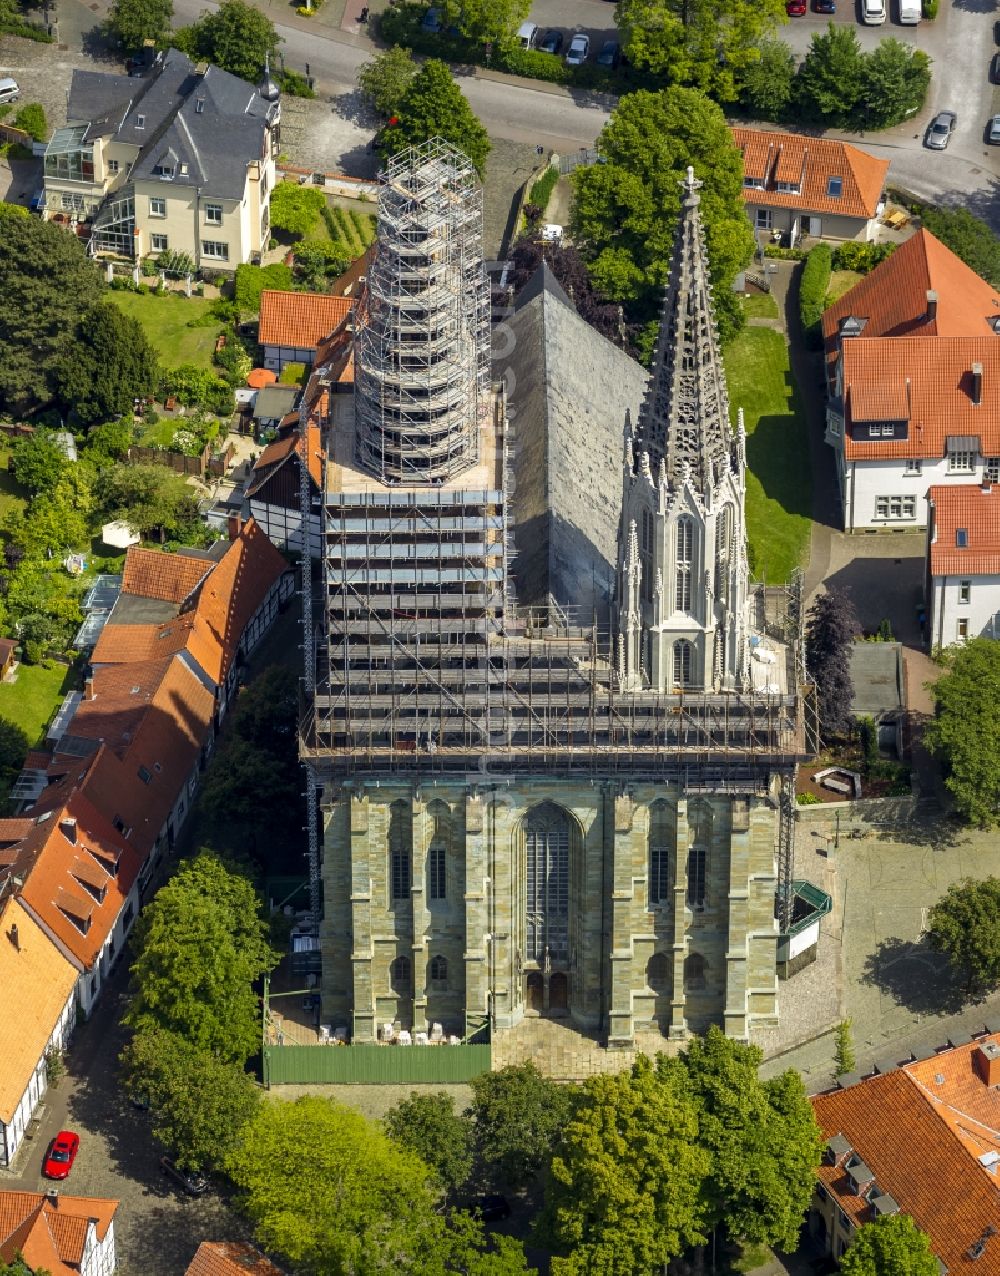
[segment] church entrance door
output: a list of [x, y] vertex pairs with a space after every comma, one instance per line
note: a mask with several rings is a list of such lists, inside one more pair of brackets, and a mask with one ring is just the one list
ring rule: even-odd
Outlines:
[[544, 992], [543, 977], [541, 971], [532, 971], [527, 974], [526, 983], [526, 1007], [528, 1012], [540, 1014], [544, 1008]]
[[553, 1015], [565, 1015], [568, 1011], [568, 976], [561, 972], [555, 972], [550, 976], [549, 985], [549, 1013]]

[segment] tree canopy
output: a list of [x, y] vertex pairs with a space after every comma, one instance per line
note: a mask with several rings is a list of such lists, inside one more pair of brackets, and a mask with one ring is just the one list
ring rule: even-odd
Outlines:
[[920, 217], [922, 226], [930, 231], [974, 271], [996, 288], [1000, 287], [1000, 241], [988, 224], [964, 208], [943, 208], [930, 205], [916, 204], [914, 210]]
[[0, 716], [0, 811], [7, 812], [10, 790], [20, 771], [28, 751], [30, 743], [27, 735], [20, 726], [6, 718]]
[[638, 91], [621, 98], [596, 143], [602, 162], [574, 171], [575, 199], [572, 216], [574, 238], [581, 244], [596, 291], [609, 300], [623, 302], [634, 321], [652, 320], [660, 311], [682, 196], [681, 184], [689, 164], [704, 184], [699, 193], [718, 318], [724, 330], [733, 331], [737, 309], [731, 293], [732, 280], [751, 258], [754, 239], [742, 202], [743, 164], [721, 109], [696, 89], [672, 88], [657, 92]]
[[796, 63], [794, 53], [783, 40], [768, 38], [762, 40], [759, 46], [759, 60], [749, 65], [744, 72], [741, 99], [743, 105], [756, 119], [781, 120], [793, 97], [795, 83]]
[[261, 1024], [253, 983], [274, 966], [276, 957], [267, 943], [267, 927], [260, 915], [260, 905], [251, 883], [210, 853], [204, 852], [184, 863], [141, 914], [132, 936], [137, 956], [131, 970], [135, 994], [125, 1022], [138, 1032], [160, 1027], [225, 1062], [243, 1063], [260, 1048]]
[[135, 398], [153, 394], [158, 386], [160, 373], [157, 356], [139, 321], [108, 302], [102, 302], [85, 314], [78, 325], [75, 344], [54, 372], [56, 396], [65, 409], [86, 426], [131, 412]]
[[419, 145], [434, 137], [440, 137], [454, 145], [466, 155], [481, 176], [490, 150], [490, 142], [486, 131], [473, 112], [445, 63], [436, 59], [428, 59], [411, 80], [399, 104], [397, 122], [386, 126], [378, 136], [379, 149], [386, 158], [396, 155], [412, 145]]
[[825, 32], [818, 32], [812, 36], [809, 49], [797, 75], [796, 99], [804, 118], [847, 128], [854, 120], [858, 105], [863, 95], [865, 76], [864, 57], [858, 36], [853, 26], [829, 22]]
[[272, 22], [258, 9], [240, 0], [221, 0], [217, 11], [206, 13], [192, 25], [174, 33], [174, 42], [190, 55], [208, 60], [223, 69], [251, 83], [256, 83], [262, 76], [266, 59], [275, 57], [280, 39]]
[[873, 51], [865, 55], [863, 93], [865, 125], [874, 128], [886, 128], [897, 124], [920, 109], [925, 101], [931, 80], [930, 59], [925, 52], [895, 38], [888, 38], [880, 41]]
[[94, 492], [98, 509], [110, 519], [122, 519], [139, 535], [146, 537], [157, 531], [161, 539], [196, 540], [200, 527], [196, 494], [180, 475], [162, 466], [150, 465], [116, 465], [102, 470], [96, 480]]
[[390, 1109], [383, 1120], [386, 1131], [393, 1140], [421, 1156], [444, 1191], [454, 1194], [461, 1188], [468, 1178], [472, 1168], [473, 1128], [469, 1118], [455, 1112], [453, 1096], [441, 1091], [428, 1094], [413, 1093]]
[[446, 0], [445, 7], [448, 22], [455, 22], [464, 35], [476, 41], [501, 43], [512, 41], [521, 23], [528, 17], [531, 7], [531, 0]]
[[969, 991], [994, 988], [1000, 981], [1000, 878], [989, 877], [982, 880], [967, 878], [953, 884], [928, 913], [928, 940], [932, 948], [945, 954]]
[[114, 0], [106, 24], [109, 32], [120, 40], [123, 46], [128, 49], [139, 50], [148, 39], [157, 45], [162, 44], [169, 30], [173, 14], [173, 0]]
[[993, 638], [978, 637], [946, 650], [947, 670], [930, 689], [936, 705], [936, 716], [925, 726], [924, 743], [943, 763], [946, 770], [945, 783], [961, 815], [967, 820], [983, 827], [993, 827], [1000, 823], [1000, 646]]
[[919, 1229], [908, 1214], [899, 1213], [880, 1218], [859, 1228], [852, 1243], [840, 1260], [840, 1270], [843, 1276], [938, 1276], [939, 1270], [938, 1262], [931, 1249], [929, 1237]]
[[809, 610], [806, 629], [806, 652], [808, 672], [815, 683], [821, 731], [825, 737], [844, 734], [849, 731], [852, 721], [850, 709], [853, 696], [853, 687], [850, 671], [850, 653], [854, 639], [860, 632], [860, 626], [855, 609], [847, 594], [836, 589], [818, 596]]
[[271, 225], [275, 229], [301, 236], [306, 234], [317, 221], [326, 205], [326, 198], [322, 191], [313, 186], [301, 185], [295, 182], [283, 181], [276, 184], [271, 196]]
[[532, 1182], [547, 1164], [566, 1124], [575, 1096], [574, 1090], [544, 1077], [533, 1063], [525, 1063], [482, 1074], [472, 1079], [473, 1100], [471, 1106], [478, 1155], [492, 1178], [515, 1190]]
[[17, 440], [12, 446], [8, 469], [14, 479], [33, 496], [48, 493], [54, 490], [66, 473], [70, 465], [66, 452], [50, 431], [39, 429], [28, 437]]
[[358, 84], [362, 94], [374, 109], [385, 119], [400, 112], [405, 94], [417, 72], [417, 65], [410, 50], [401, 46], [394, 46], [377, 55], [360, 67], [358, 73]]

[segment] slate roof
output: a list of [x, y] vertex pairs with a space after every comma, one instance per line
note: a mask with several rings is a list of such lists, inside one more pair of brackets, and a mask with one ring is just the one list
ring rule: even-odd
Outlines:
[[185, 1272], [185, 1276], [283, 1276], [282, 1271], [251, 1245], [244, 1242], [206, 1242], [201, 1243], [194, 1257]]
[[[1000, 575], [1000, 487], [975, 484], [933, 485], [928, 492], [933, 528], [930, 550], [930, 572], [932, 576]], [[958, 546], [958, 529], [965, 529], [964, 547]]]
[[[743, 187], [744, 202], [759, 206], [799, 208], [813, 212], [867, 219], [874, 218], [883, 190], [890, 161], [878, 159], [853, 145], [838, 140], [732, 126], [733, 141], [742, 152], [745, 176], [764, 179], [765, 188]], [[799, 184], [800, 193], [775, 190], [776, 182]], [[832, 178], [840, 178], [840, 196], [831, 195], [829, 183]]]
[[[0, 985], [7, 1011], [0, 1016], [0, 1122], [9, 1123], [51, 1036], [54, 1027], [75, 987], [78, 972], [41, 929], [16, 897], [10, 895], [0, 906]], [[17, 946], [10, 940], [13, 926], [17, 928]], [[0, 1241], [4, 1234], [0, 1224]]]
[[60, 1195], [54, 1200], [41, 1193], [0, 1190], [0, 1258], [10, 1262], [19, 1251], [31, 1270], [47, 1270], [53, 1276], [79, 1276], [89, 1223], [93, 1223], [99, 1242], [104, 1240], [118, 1207], [119, 1201], [99, 1198]]
[[637, 363], [581, 319], [543, 261], [517, 298], [514, 314], [506, 321], [514, 346], [494, 359], [494, 376], [511, 373], [510, 413], [513, 426], [511, 444], [513, 483], [511, 505], [516, 555], [512, 570], [521, 604], [544, 603], [551, 597], [589, 625], [596, 611], [599, 620], [606, 620], [614, 586], [621, 505], [624, 434], [627, 414], [636, 422], [648, 375]]
[[299, 348], [314, 348], [335, 329], [350, 312], [354, 304], [354, 299], [346, 296], [276, 290], [265, 290], [261, 292], [258, 342], [263, 346], [270, 345]]
[[166, 192], [171, 186], [198, 187], [202, 197], [241, 200], [245, 189], [247, 165], [264, 156], [269, 121], [275, 112], [275, 104], [264, 99], [256, 87], [212, 65], [201, 75], [187, 55], [171, 48], [147, 75], [133, 79], [74, 70], [68, 101], [67, 120], [91, 125], [88, 132], [141, 148], [131, 177], [161, 180], [153, 169], [168, 160], [174, 168], [174, 178], [162, 181]]

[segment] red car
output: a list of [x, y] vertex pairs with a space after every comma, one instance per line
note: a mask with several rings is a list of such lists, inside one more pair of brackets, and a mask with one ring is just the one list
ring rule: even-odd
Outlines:
[[71, 1131], [61, 1131], [53, 1140], [46, 1155], [42, 1170], [43, 1175], [48, 1179], [61, 1180], [67, 1178], [74, 1163], [79, 1147], [80, 1140], [78, 1135]]
[[787, 0], [786, 7], [786, 13], [790, 16], [804, 16], [807, 12], [807, 0]]

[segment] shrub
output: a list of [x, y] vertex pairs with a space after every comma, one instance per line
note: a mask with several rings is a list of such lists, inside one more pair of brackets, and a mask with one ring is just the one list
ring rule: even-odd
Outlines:
[[805, 250], [800, 248], [788, 248], [772, 244], [766, 244], [764, 250], [764, 256], [771, 258], [785, 260], [792, 260], [799, 261], [804, 259], [807, 254]]
[[498, 68], [514, 74], [560, 84], [569, 83], [573, 78], [573, 68], [567, 67], [560, 57], [551, 53], [514, 47], [510, 49], [499, 51], [493, 55], [492, 64]]
[[307, 99], [315, 99], [317, 95], [306, 76], [294, 70], [286, 70], [278, 74], [277, 79], [281, 91], [289, 96]]
[[922, 17], [926, 19], [933, 19], [937, 17], [939, 8], [939, 0], [922, 0]]
[[42, 662], [44, 655], [44, 646], [40, 641], [33, 639], [28, 639], [23, 644], [23, 658], [25, 663], [29, 665], [37, 665]]
[[832, 266], [832, 250], [828, 244], [822, 243], [812, 248], [808, 254], [801, 274], [799, 303], [801, 323], [807, 342], [816, 349], [821, 341], [821, 321], [825, 299], [828, 291]]
[[35, 141], [46, 141], [48, 130], [44, 109], [39, 103], [28, 103], [19, 110], [14, 118], [14, 126], [21, 129], [30, 134]]
[[545, 171], [532, 185], [529, 192], [529, 199], [531, 203], [539, 206], [543, 213], [559, 178], [558, 166], [550, 165]]
[[265, 267], [261, 267], [245, 264], [238, 266], [235, 274], [234, 293], [235, 302], [239, 310], [250, 312], [259, 311], [261, 293], [264, 289], [291, 290], [293, 283], [292, 269], [279, 262]]
[[848, 270], [866, 274], [870, 272], [895, 250], [896, 244], [881, 244], [851, 241], [839, 244], [832, 252], [832, 269], [837, 270]]
[[802, 806], [816, 804], [820, 804], [821, 800], [814, 794], [810, 792], [804, 792], [797, 795], [797, 804]]

